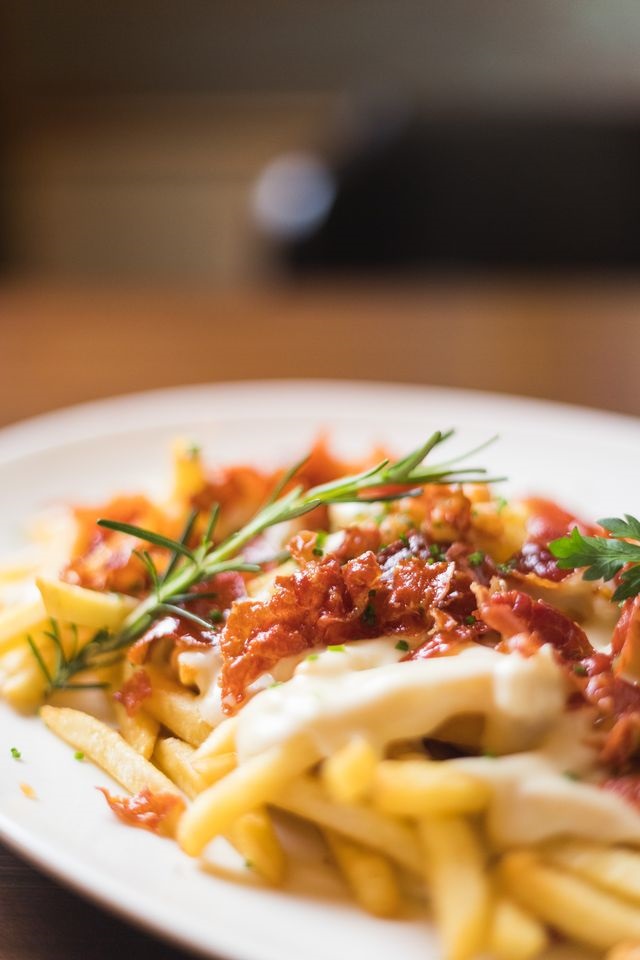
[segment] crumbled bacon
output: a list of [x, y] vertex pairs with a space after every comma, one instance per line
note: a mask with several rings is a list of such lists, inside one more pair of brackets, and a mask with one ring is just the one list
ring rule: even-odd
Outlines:
[[479, 604], [479, 614], [485, 623], [501, 634], [503, 641], [497, 648], [510, 652], [516, 651], [526, 656], [533, 654], [544, 642], [553, 646], [560, 661], [567, 669], [567, 675], [580, 703], [587, 702], [597, 710], [601, 729], [604, 735], [600, 757], [603, 764], [620, 770], [640, 750], [640, 687], [616, 675], [612, 668], [612, 656], [594, 650], [582, 629], [563, 613], [540, 600], [534, 600], [526, 594], [518, 591], [488, 596]]
[[512, 590], [505, 593], [495, 593], [487, 597], [479, 606], [479, 615], [486, 624], [499, 633], [507, 641], [519, 634], [525, 634], [537, 640], [539, 645], [548, 643], [566, 660], [578, 660], [592, 655], [593, 649], [584, 631], [565, 614], [541, 600], [535, 600], [521, 591]]
[[126, 711], [128, 716], [134, 716], [141, 706], [144, 700], [150, 696], [152, 692], [151, 680], [145, 670], [136, 670], [125, 682], [121, 688], [113, 694], [115, 700], [122, 704]]
[[528, 512], [527, 529], [527, 541], [545, 546], [551, 541], [567, 534], [576, 526], [583, 535], [604, 535], [601, 526], [586, 522], [561, 507], [553, 501], [541, 498], [529, 498], [522, 503]]
[[636, 681], [640, 681], [640, 596], [636, 596], [625, 601], [612, 638], [612, 651], [616, 658], [615, 672], [631, 678]]
[[558, 583], [570, 576], [572, 571], [559, 568], [557, 560], [548, 548], [550, 542], [567, 534], [576, 526], [584, 535], [602, 535], [603, 530], [598, 526], [581, 520], [552, 501], [540, 498], [531, 498], [522, 502], [528, 514], [526, 529], [526, 539], [521, 548], [509, 561], [511, 572], [516, 578], [525, 577], [532, 574], [539, 578], [554, 583]]
[[138, 827], [156, 833], [161, 833], [171, 832], [176, 817], [184, 809], [185, 803], [178, 795], [166, 792], [160, 793], [154, 793], [150, 789], [145, 788], [133, 796], [121, 797], [112, 795], [106, 788], [98, 787], [105, 797], [110, 808], [121, 821], [130, 826]]
[[[157, 621], [129, 648], [127, 656], [130, 662], [139, 665], [145, 663], [153, 647], [158, 641], [165, 640], [172, 642], [175, 651], [190, 650], [206, 650], [217, 642], [216, 622], [212, 620], [211, 630], [204, 630], [187, 618], [181, 618], [177, 614], [166, 616]], [[216, 614], [216, 620], [221, 619], [234, 601], [246, 595], [246, 586], [243, 577], [235, 571], [226, 571], [201, 582], [192, 588], [191, 594], [193, 598], [185, 602], [184, 607], [203, 619], [211, 618]]]
[[225, 571], [200, 582], [190, 589], [190, 597], [184, 604], [188, 610], [205, 619], [214, 611], [222, 612], [228, 610], [235, 600], [246, 596], [246, 586], [244, 577], [238, 571]]
[[289, 577], [277, 579], [274, 594], [266, 601], [247, 601], [233, 606], [220, 640], [223, 662], [221, 677], [224, 700], [229, 709], [243, 700], [248, 685], [283, 658], [314, 647], [391, 633], [422, 634], [433, 626], [435, 611], [443, 611], [454, 619], [468, 617], [476, 607], [471, 575], [446, 560], [434, 560], [422, 540], [425, 556], [412, 555], [411, 550], [384, 550], [377, 556], [370, 550], [343, 564], [333, 556], [309, 563]]
[[613, 792], [620, 796], [629, 803], [640, 808], [640, 774], [635, 773], [607, 779], [601, 785], [603, 789]]
[[547, 547], [536, 542], [528, 542], [522, 545], [522, 549], [511, 558], [510, 564], [513, 568], [513, 573], [526, 575], [533, 574], [540, 578], [554, 583], [558, 583], [570, 576], [573, 571], [559, 568], [557, 559], [551, 553]]
[[[75, 508], [78, 531], [72, 559], [60, 576], [68, 582], [95, 590], [123, 592], [138, 595], [149, 587], [147, 569], [133, 551], [140, 548], [140, 541], [132, 536], [97, 526], [96, 521], [100, 515], [121, 522], [133, 524], [172, 536], [177, 532], [168, 527], [166, 517], [144, 496], [116, 497], [100, 508]], [[161, 570], [167, 553], [149, 544], [149, 551]]]

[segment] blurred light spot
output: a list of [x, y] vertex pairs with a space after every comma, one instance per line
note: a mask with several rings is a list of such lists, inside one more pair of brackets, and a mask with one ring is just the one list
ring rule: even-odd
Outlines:
[[326, 217], [335, 198], [336, 186], [332, 175], [325, 165], [312, 155], [301, 153], [291, 153], [280, 157], [268, 165], [259, 178], [254, 190], [253, 207], [257, 221], [265, 231], [287, 240], [300, 238], [309, 235]]

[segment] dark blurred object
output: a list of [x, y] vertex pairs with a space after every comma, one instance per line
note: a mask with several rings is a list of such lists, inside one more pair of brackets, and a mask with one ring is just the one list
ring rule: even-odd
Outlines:
[[[259, 220], [273, 238], [284, 262], [296, 273], [323, 269], [396, 269], [478, 267], [568, 269], [590, 267], [635, 267], [640, 260], [640, 120], [519, 117], [457, 117], [450, 119], [412, 119], [399, 123], [373, 123], [321, 169], [312, 157], [307, 164], [307, 194], [299, 169], [295, 189], [280, 194], [281, 208], [268, 212], [278, 199], [280, 160], [265, 171], [256, 191]], [[317, 207], [318, 190], [327, 202]], [[315, 220], [310, 224], [307, 210], [315, 212]]]

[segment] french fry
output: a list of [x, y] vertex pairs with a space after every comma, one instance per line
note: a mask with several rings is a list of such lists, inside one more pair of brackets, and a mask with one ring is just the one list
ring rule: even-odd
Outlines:
[[39, 598], [28, 603], [12, 606], [0, 612], [0, 655], [26, 643], [28, 635], [41, 634], [48, 626], [47, 613], [41, 599]]
[[607, 952], [605, 960], [640, 960], [640, 942], [631, 942], [627, 941], [619, 944], [610, 951]]
[[228, 838], [237, 851], [243, 856], [248, 866], [269, 883], [275, 886], [279, 885], [284, 881], [286, 870], [286, 857], [276, 834], [270, 817], [267, 811], [262, 807], [244, 814], [235, 820], [228, 833]]
[[489, 936], [489, 953], [497, 960], [533, 960], [540, 955], [549, 942], [545, 927], [534, 917], [510, 899], [505, 897], [498, 897], [494, 907]]
[[18, 671], [4, 681], [0, 688], [3, 698], [18, 712], [27, 714], [35, 712], [44, 699], [45, 687], [45, 682], [36, 669], [27, 667]]
[[487, 873], [484, 852], [470, 823], [459, 817], [441, 816], [419, 820], [418, 827], [426, 861], [426, 878], [432, 894], [435, 917], [443, 943], [445, 960], [471, 960], [481, 953], [488, 935], [491, 904], [490, 883]]
[[197, 696], [162, 675], [156, 668], [146, 665], [145, 669], [151, 681], [152, 694], [144, 700], [144, 709], [174, 734], [194, 747], [203, 743], [211, 732], [211, 726], [203, 720], [198, 709]]
[[541, 919], [567, 936], [587, 946], [601, 950], [611, 949], [624, 940], [640, 941], [640, 911], [637, 907], [595, 887], [580, 878], [547, 865], [532, 852], [515, 851], [506, 855], [499, 866], [499, 874], [504, 885], [514, 899]]
[[[47, 687], [47, 680], [40, 665], [33, 654], [31, 647], [25, 644], [14, 648], [4, 655], [0, 669], [0, 692], [10, 705], [19, 712], [32, 713], [39, 707], [44, 698]], [[34, 634], [32, 640], [48, 670], [53, 666], [54, 654], [51, 639], [41, 634]]]
[[543, 859], [549, 864], [577, 875], [613, 893], [634, 901], [640, 906], [640, 852], [588, 841], [567, 839], [551, 841], [542, 847]]
[[95, 630], [106, 629], [113, 630], [118, 628], [131, 610], [135, 607], [137, 602], [134, 598], [115, 593], [106, 593], [92, 590], [47, 577], [41, 576], [35, 579], [48, 615], [56, 620]]
[[380, 763], [375, 772], [373, 788], [373, 802], [383, 812], [403, 816], [420, 817], [433, 815], [474, 813], [486, 808], [490, 794], [489, 786], [460, 771], [450, 767], [447, 763], [424, 760], [389, 760]]
[[197, 771], [205, 785], [209, 786], [223, 778], [237, 766], [237, 753], [231, 752], [192, 760], [192, 766]]
[[179, 501], [189, 501], [192, 496], [200, 491], [204, 485], [206, 479], [200, 451], [196, 445], [184, 439], [177, 439], [173, 445], [173, 497]]
[[169, 778], [138, 753], [115, 731], [90, 715], [70, 708], [58, 708], [46, 705], [41, 708], [40, 715], [49, 729], [103, 769], [127, 790], [134, 794], [146, 788], [155, 793], [170, 793], [180, 797], [180, 792]]
[[318, 755], [313, 746], [304, 738], [275, 746], [241, 764], [222, 779], [201, 793], [182, 817], [178, 830], [178, 839], [185, 852], [197, 857], [214, 836], [226, 833], [238, 817], [272, 800], [284, 786], [317, 761]]
[[194, 754], [194, 761], [198, 761], [203, 758], [216, 756], [218, 754], [222, 754], [234, 752], [236, 748], [236, 743], [235, 738], [238, 722], [237, 717], [228, 717], [220, 722], [210, 733], [202, 744], [197, 749]]
[[400, 904], [400, 893], [394, 870], [390, 862], [386, 857], [348, 839], [332, 831], [325, 831], [325, 836], [334, 859], [355, 899], [365, 911], [379, 917], [392, 917], [398, 915]]
[[412, 827], [392, 817], [383, 815], [371, 807], [361, 804], [336, 803], [329, 798], [319, 782], [310, 777], [303, 777], [292, 782], [272, 800], [273, 805], [285, 811], [312, 822], [321, 827], [338, 833], [362, 845], [384, 854], [404, 868], [418, 875], [422, 872], [422, 862], [417, 835]]
[[174, 782], [190, 799], [194, 799], [207, 785], [198, 772], [192, 767], [191, 760], [194, 751], [190, 745], [176, 738], [163, 738], [156, 742], [152, 759], [154, 764]]
[[321, 773], [323, 782], [330, 796], [337, 801], [352, 802], [362, 799], [369, 793], [378, 761], [378, 755], [371, 745], [365, 738], [357, 736], [353, 738], [340, 750], [328, 757], [323, 764]]
[[158, 721], [143, 709], [138, 709], [134, 715], [129, 715], [122, 704], [114, 702], [114, 707], [119, 730], [126, 741], [142, 756], [147, 760], [152, 757], [158, 736], [160, 725]]

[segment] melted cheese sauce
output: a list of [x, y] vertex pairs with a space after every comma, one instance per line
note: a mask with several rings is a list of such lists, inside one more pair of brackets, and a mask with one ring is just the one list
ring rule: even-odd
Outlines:
[[[473, 714], [484, 716], [483, 748], [495, 756], [477, 756], [447, 761], [490, 785], [493, 792], [486, 819], [488, 833], [497, 848], [532, 843], [563, 834], [613, 842], [640, 843], [640, 813], [620, 797], [588, 782], [597, 776], [596, 751], [588, 742], [593, 713], [588, 709], [565, 711], [566, 681], [548, 646], [529, 659], [472, 644], [456, 656], [400, 662], [405, 653], [394, 636], [345, 644], [344, 649], [327, 649], [285, 659], [250, 687], [251, 698], [238, 713], [237, 746], [240, 762], [300, 736], [307, 736], [321, 756], [329, 756], [357, 734], [365, 736], [381, 754], [391, 742], [428, 736], [452, 718]], [[218, 651], [181, 653], [179, 660], [182, 679], [199, 687], [201, 715], [214, 726], [224, 717], [217, 678], [221, 664]]]
[[[592, 716], [588, 709], [567, 713], [564, 708], [566, 692], [564, 675], [547, 647], [530, 658], [496, 653], [491, 649], [474, 646], [453, 657], [397, 663], [389, 638], [350, 646], [357, 648], [348, 655], [326, 651], [313, 661], [301, 661], [289, 682], [258, 694], [239, 712], [237, 743], [240, 761], [300, 735], [307, 735], [322, 756], [330, 755], [360, 732], [381, 752], [393, 741], [426, 736], [452, 717], [473, 713], [485, 715], [485, 746], [504, 756], [462, 758], [451, 762], [491, 785], [493, 793], [487, 816], [487, 829], [497, 847], [531, 843], [562, 834], [614, 841], [640, 842], [640, 814], [625, 801], [587, 781], [596, 771], [596, 752], [587, 740]], [[348, 664], [356, 658], [361, 669]]]

